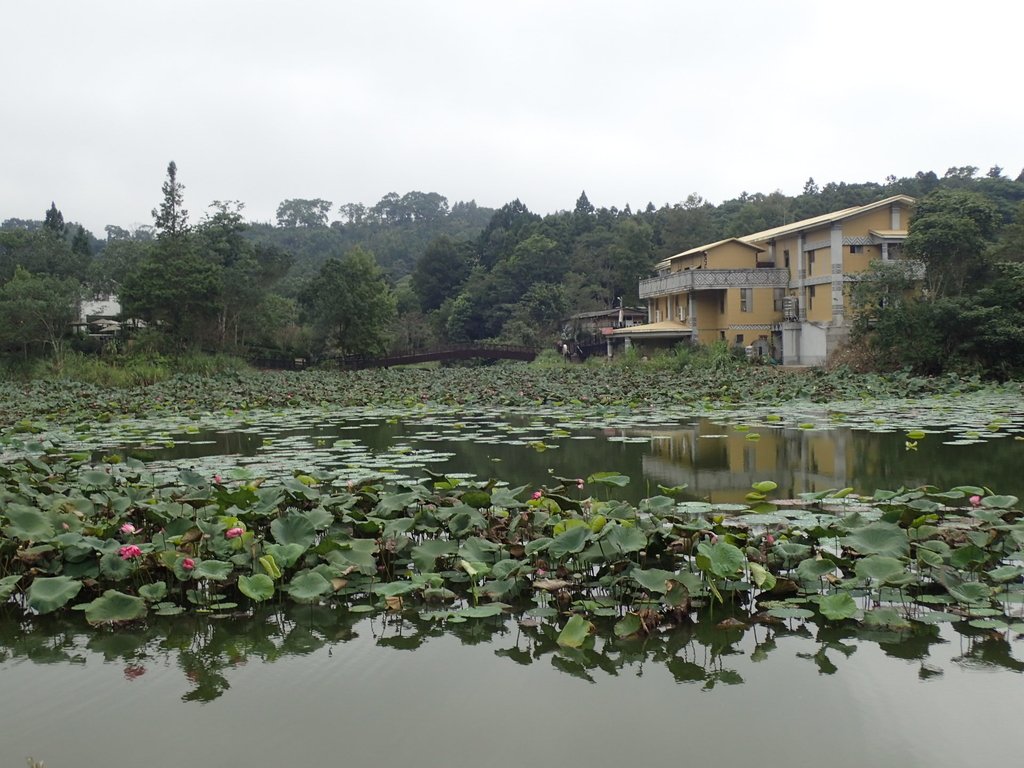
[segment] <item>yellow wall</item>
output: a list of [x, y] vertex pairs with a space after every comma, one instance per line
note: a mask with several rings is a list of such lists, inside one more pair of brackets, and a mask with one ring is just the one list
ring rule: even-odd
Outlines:
[[[807, 305], [807, 321], [827, 323], [832, 320], [831, 297], [831, 283], [824, 283], [806, 287]], [[811, 298], [813, 292], [813, 301]]]
[[748, 246], [735, 242], [728, 242], [709, 249], [704, 253], [698, 253], [676, 259], [671, 262], [670, 270], [674, 272], [697, 268], [710, 269], [750, 269], [755, 268], [759, 256], [763, 260], [767, 259], [767, 253], [759, 254]]

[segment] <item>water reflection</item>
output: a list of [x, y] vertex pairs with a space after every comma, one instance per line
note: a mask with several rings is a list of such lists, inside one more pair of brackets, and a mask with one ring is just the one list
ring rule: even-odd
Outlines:
[[803, 429], [792, 427], [727, 425], [704, 418], [673, 424], [598, 428], [568, 423], [555, 417], [468, 415], [443, 420], [411, 414], [393, 419], [340, 418], [303, 424], [294, 416], [288, 423], [258, 422], [238, 431], [224, 429], [175, 434], [165, 446], [104, 446], [104, 452], [120, 450], [146, 460], [153, 471], [174, 473], [182, 465], [212, 476], [241, 464], [256, 474], [273, 476], [300, 470], [364, 477], [376, 473], [400, 482], [421, 478], [426, 467], [435, 472], [466, 473], [480, 480], [501, 479], [515, 485], [542, 485], [551, 476], [584, 478], [597, 471], [613, 470], [632, 478], [630, 486], [610, 492], [633, 503], [658, 492], [657, 486], [689, 486], [685, 498], [740, 503], [754, 481], [772, 480], [779, 484], [778, 497], [849, 487], [860, 493], [930, 484], [942, 487], [985, 484], [998, 492], [1024, 496], [1024, 480], [1016, 469], [1024, 464], [1024, 442], [1009, 435], [967, 445], [947, 445], [953, 436], [934, 429], [910, 450], [903, 432], [873, 432], [845, 427]]
[[[812, 662], [821, 675], [833, 675], [865, 645], [876, 647], [889, 659], [919, 662], [921, 679], [941, 676], [950, 664], [966, 670], [1024, 671], [1018, 645], [1007, 634], [972, 628], [964, 622], [943, 627], [916, 622], [902, 631], [869, 628], [855, 623], [819, 625], [795, 618], [761, 625], [742, 615], [723, 623], [723, 616], [704, 615], [697, 621], [661, 626], [649, 636], [618, 638], [612, 632], [614, 619], [597, 620], [596, 631], [579, 650], [558, 646], [559, 623], [518, 615], [443, 624], [408, 613], [367, 616], [338, 607], [293, 605], [252, 614], [217, 618], [186, 616], [108, 629], [93, 630], [76, 617], [28, 617], [0, 622], [0, 673], [22, 662], [37, 665], [86, 665], [99, 661], [120, 666], [124, 679], [144, 687], [151, 668], [177, 669], [187, 689], [180, 699], [186, 702], [210, 702], [230, 692], [233, 677], [248, 664], [267, 665], [293, 658], [341, 654], [349, 642], [359, 640], [357, 654], [366, 654], [368, 646], [402, 652], [417, 651], [438, 638], [455, 638], [461, 645], [491, 647], [494, 656], [520, 666], [544, 664], [557, 672], [590, 683], [627, 673], [640, 677], [652, 667], [664, 667], [677, 683], [697, 685], [703, 690], [744, 683], [742, 666], [769, 661], [785, 664]], [[936, 654], [936, 648], [958, 642], [959, 654]]]

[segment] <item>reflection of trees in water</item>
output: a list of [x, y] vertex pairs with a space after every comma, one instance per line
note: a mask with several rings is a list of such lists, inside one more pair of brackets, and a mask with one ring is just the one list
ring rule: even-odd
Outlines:
[[[593, 683], [602, 676], [643, 675], [651, 665], [664, 666], [677, 682], [700, 684], [703, 689], [744, 683], [735, 661], [743, 656], [756, 663], [778, 656], [781, 639], [794, 639], [799, 644], [785, 643], [788, 652], [815, 664], [821, 674], [834, 674], [864, 643], [878, 646], [888, 658], [919, 661], [921, 678], [943, 673], [932, 657], [932, 647], [949, 643], [937, 625], [914, 623], [909, 630], [871, 628], [852, 622], [821, 625], [791, 618], [767, 624], [720, 624], [726, 613], [703, 614], [698, 621], [663, 625], [650, 635], [616, 638], [612, 630], [616, 618], [595, 619], [597, 629], [578, 650], [558, 646], [559, 622], [535, 619], [525, 614], [442, 624], [411, 613], [368, 616], [324, 606], [295, 606], [221, 618], [189, 616], [115, 628], [92, 629], [78, 618], [33, 617], [0, 622], [0, 662], [26, 660], [39, 664], [87, 664], [92, 653], [108, 663], [121, 663], [125, 678], [143, 686], [147, 669], [153, 665], [179, 668], [190, 685], [183, 701], [212, 701], [229, 691], [232, 670], [254, 662], [267, 663], [324, 651], [333, 656], [339, 646], [358, 638], [384, 649], [413, 651], [438, 638], [454, 638], [464, 645], [492, 645], [496, 656], [524, 666], [540, 661], [565, 674]], [[965, 669], [997, 668], [1024, 673], [1024, 661], [1015, 658], [1013, 646], [1003, 634], [958, 623], [955, 627], [962, 651], [951, 661]], [[746, 622], [747, 616], [738, 612], [734, 617]]]

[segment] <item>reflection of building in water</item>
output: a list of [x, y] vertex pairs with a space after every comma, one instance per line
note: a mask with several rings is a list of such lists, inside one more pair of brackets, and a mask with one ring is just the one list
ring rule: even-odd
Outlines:
[[[850, 435], [848, 430], [817, 431], [759, 427], [743, 432], [703, 420], [690, 428], [644, 432], [652, 437], [650, 452], [642, 457], [645, 477], [667, 486], [688, 485], [688, 494], [718, 502], [742, 501], [753, 483], [771, 479], [780, 485], [775, 497], [789, 497], [804, 492], [846, 487], [848, 480], [846, 448]], [[759, 439], [748, 439], [747, 435], [757, 432]]]

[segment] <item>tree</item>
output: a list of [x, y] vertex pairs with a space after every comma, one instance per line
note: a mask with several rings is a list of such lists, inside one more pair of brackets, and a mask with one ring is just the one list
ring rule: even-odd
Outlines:
[[45, 275], [34, 275], [19, 266], [10, 280], [0, 288], [0, 335], [6, 342], [20, 345], [26, 354], [31, 345], [40, 344], [51, 349], [58, 369], [63, 365], [65, 344], [64, 337], [70, 325], [75, 319], [81, 295], [81, 285], [72, 278], [62, 278]]
[[926, 264], [926, 281], [931, 295], [937, 297], [962, 293], [968, 280], [983, 279], [987, 263], [985, 254], [999, 224], [999, 218], [994, 205], [982, 196], [970, 191], [940, 189], [919, 202], [910, 224], [905, 246], [907, 255], [922, 261]]
[[163, 199], [159, 207], [153, 209], [152, 214], [154, 218], [158, 238], [179, 238], [188, 234], [188, 211], [183, 208], [183, 197], [184, 185], [177, 181], [177, 170], [175, 161], [171, 161], [167, 168], [167, 178], [162, 185]]
[[64, 220], [61, 211], [57, 209], [54, 202], [51, 202], [51, 206], [46, 212], [43, 226], [45, 230], [60, 238], [64, 237], [66, 229]]
[[77, 229], [71, 242], [71, 249], [72, 253], [88, 262], [92, 255], [88, 234], [82, 225], [78, 225]]
[[319, 273], [304, 290], [301, 298], [308, 320], [312, 323], [315, 337], [322, 349], [335, 349], [343, 355], [377, 355], [386, 350], [386, 329], [395, 313], [395, 300], [385, 279], [372, 254], [360, 248], [354, 248], [340, 260], [332, 258], [323, 265]]
[[438, 309], [448, 297], [457, 295], [468, 278], [472, 268], [472, 254], [468, 244], [458, 242], [446, 236], [442, 236], [431, 243], [416, 264], [413, 274], [412, 288], [418, 298], [421, 311], [428, 312]]
[[279, 204], [276, 213], [278, 227], [326, 227], [329, 214], [333, 206], [332, 202], [320, 198], [315, 199], [288, 199]]
[[123, 279], [120, 295], [123, 315], [142, 319], [155, 325], [179, 345], [196, 344], [208, 333], [218, 314], [218, 299], [221, 289], [221, 276], [219, 267], [196, 252], [196, 244], [187, 223], [187, 212], [183, 207], [183, 186], [177, 179], [176, 165], [173, 161], [168, 165], [167, 178], [162, 186], [163, 200], [159, 208], [153, 210], [157, 233], [156, 245], [147, 251], [144, 260]]

